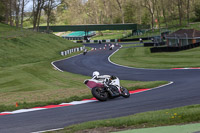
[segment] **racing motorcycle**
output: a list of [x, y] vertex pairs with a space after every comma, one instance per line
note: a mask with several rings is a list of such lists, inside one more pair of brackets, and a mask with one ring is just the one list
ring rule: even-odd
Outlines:
[[84, 81], [84, 85], [85, 83], [86, 85], [90, 90], [91, 88], [92, 95], [97, 99], [100, 101], [104, 101], [108, 100], [109, 97], [111, 99], [121, 96], [125, 98], [131, 97], [130, 96], [130, 95], [129, 91], [125, 88], [121, 86], [120, 85], [120, 81], [118, 77], [111, 76], [113, 77], [109, 79], [108, 78], [106, 79], [88, 79]]
[[86, 55], [87, 53], [87, 49], [84, 49], [83, 55]]

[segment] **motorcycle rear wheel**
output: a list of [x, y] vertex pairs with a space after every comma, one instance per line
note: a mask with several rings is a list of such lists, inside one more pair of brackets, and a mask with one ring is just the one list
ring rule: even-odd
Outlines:
[[130, 93], [129, 92], [126, 88], [122, 87], [121, 88], [121, 95], [125, 98], [129, 98], [130, 97]]
[[94, 89], [93, 87], [91, 91], [93, 96], [100, 101], [105, 101], [109, 98], [108, 97], [107, 91], [106, 93], [103, 88], [99, 87], [94, 87]]

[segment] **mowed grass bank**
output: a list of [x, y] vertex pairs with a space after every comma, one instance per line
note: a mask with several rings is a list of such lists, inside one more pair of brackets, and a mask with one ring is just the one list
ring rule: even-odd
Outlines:
[[138, 47], [134, 48], [123, 48], [121, 49], [111, 57], [111, 61], [116, 63], [119, 64], [133, 67], [142, 68], [147, 68], [164, 69], [173, 68], [192, 67], [200, 67], [200, 47], [178, 52], [169, 52], [155, 53], [151, 53], [149, 47]]
[[200, 105], [190, 105], [192, 106], [188, 106], [170, 109], [156, 111], [152, 111], [143, 113], [140, 113], [124, 117], [102, 120], [87, 122], [75, 125], [69, 126], [63, 129], [64, 130], [55, 131], [55, 133], [77, 133], [92, 132], [90, 133], [97, 132], [104, 132], [104, 133], [117, 131], [121, 131], [125, 130], [143, 128], [154, 127], [171, 125], [175, 125], [192, 123], [196, 123], [200, 122]]
[[[69, 102], [73, 100], [79, 100], [82, 98], [86, 98], [92, 97], [90, 90], [83, 84], [84, 80], [91, 77], [78, 75], [66, 72], [60, 72], [54, 69], [50, 62], [71, 56], [79, 53], [74, 53], [68, 56], [63, 57], [60, 55], [60, 51], [66, 50], [74, 47], [78, 47], [82, 46], [53, 35], [49, 34], [38, 33], [30, 31], [17, 29], [6, 25], [0, 24], [0, 112], [4, 111], [13, 110], [21, 108], [27, 108], [37, 106], [41, 106], [49, 104], [57, 104], [61, 102]], [[141, 88], [150, 88], [167, 83], [164, 81], [147, 82], [131, 81], [122, 81], [122, 85], [126, 87], [131, 90]], [[20, 103], [18, 108], [15, 107], [16, 102]]]
[[94, 40], [99, 40], [114, 39], [119, 39], [124, 37], [130, 34], [132, 32], [130, 30], [126, 31], [121, 30], [117, 31], [118, 30], [114, 31], [116, 30], [105, 30], [107, 31], [102, 31], [102, 34], [104, 35], [97, 35], [92, 37], [91, 39]]
[[[21, 30], [6, 25], [0, 24], [0, 31], [1, 35], [0, 42], [0, 104], [10, 105], [16, 102], [24, 102], [43, 101], [55, 99], [64, 98], [59, 94], [63, 94], [73, 95], [70, 93], [74, 92], [74, 89], [80, 89], [82, 82], [84, 78], [79, 79], [78, 76], [72, 74], [55, 71], [51, 65], [51, 62], [58, 59], [63, 58], [60, 54], [60, 51], [66, 50], [75, 47], [79, 47], [83, 45], [73, 43], [64, 39], [55, 36], [50, 34], [46, 34], [38, 33], [30, 31], [25, 31], [25, 34], [21, 34]], [[69, 90], [66, 93], [66, 87]]]

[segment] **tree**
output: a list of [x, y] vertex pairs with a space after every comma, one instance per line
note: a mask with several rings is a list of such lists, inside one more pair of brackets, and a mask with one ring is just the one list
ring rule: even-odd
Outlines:
[[152, 30], [154, 30], [154, 21], [155, 15], [155, 11], [156, 5], [155, 7], [156, 3], [156, 0], [144, 0], [142, 6], [146, 8], [147, 10], [148, 8], [148, 10], [151, 15], [151, 20]]
[[14, 5], [15, 11], [15, 21], [16, 27], [19, 27], [19, 20], [20, 6], [20, 0], [15, 0], [15, 7]]
[[160, 0], [155, 0], [156, 6], [155, 4], [156, 8], [155, 6], [156, 12], [156, 14], [157, 22], [160, 30], [160, 25], [161, 21], [160, 23], [161, 14], [160, 16], [161, 11], [160, 13], [161, 9], [161, 5]]
[[46, 5], [44, 7], [45, 12], [47, 16], [47, 30], [49, 33], [49, 24], [50, 24], [52, 19], [50, 18], [53, 18], [53, 14], [52, 10], [60, 4], [61, 3], [55, 3], [58, 1], [54, 0], [47, 0], [46, 3]]
[[187, 9], [186, 7], [187, 11], [187, 23], [189, 26], [190, 20], [190, 0], [187, 0]]
[[41, 14], [41, 11], [43, 8], [45, 0], [39, 0], [35, 1], [37, 0], [32, 0], [33, 2], [33, 8], [32, 12], [33, 20], [33, 29], [36, 30], [37, 30], [37, 28], [39, 25], [40, 18]]
[[3, 22], [5, 19], [5, 15], [4, 17], [5, 11], [5, 5], [2, 0], [0, 0], [0, 10], [1, 8], [0, 13], [0, 22]]
[[23, 28], [24, 15], [24, 10], [25, 4], [25, 0], [22, 0], [21, 15], [21, 28]]
[[183, 1], [182, 0], [178, 0], [177, 4], [178, 2], [177, 6], [178, 6], [179, 17], [179, 25], [182, 26], [182, 22], [183, 14]]
[[11, 0], [9, 0], [9, 15], [10, 25], [13, 26], [13, 16], [12, 18], [13, 10], [13, 1]]
[[121, 13], [121, 17], [123, 25], [125, 22], [124, 15], [124, 11], [123, 6], [126, 1], [127, 0], [116, 0], [118, 6]]
[[31, 1], [29, 0], [21, 0], [20, 4], [21, 6], [21, 28], [23, 28], [24, 16], [24, 9], [26, 5]]
[[166, 13], [167, 6], [166, 5], [166, 1], [165, 0], [161, 0], [161, 5], [162, 13], [166, 27], [168, 27], [168, 25]]
[[194, 8], [195, 14], [197, 21], [200, 21], [200, 7], [199, 9], [200, 4], [196, 4], [198, 5], [195, 5], [195, 10]]

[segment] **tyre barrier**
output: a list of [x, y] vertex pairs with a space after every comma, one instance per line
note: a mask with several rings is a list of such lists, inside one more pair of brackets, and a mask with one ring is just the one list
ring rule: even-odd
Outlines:
[[164, 42], [160, 42], [156, 43], [152, 42], [145, 42], [144, 45], [144, 47], [148, 47], [157, 46], [161, 46], [167, 44]]
[[193, 48], [198, 47], [200, 46], [200, 42], [198, 43], [196, 43], [183, 46], [177, 47], [168, 47], [170, 46], [164, 47], [154, 47], [150, 49], [151, 53], [162, 52], [176, 52], [189, 49]]

